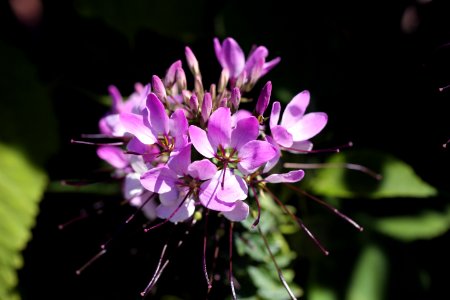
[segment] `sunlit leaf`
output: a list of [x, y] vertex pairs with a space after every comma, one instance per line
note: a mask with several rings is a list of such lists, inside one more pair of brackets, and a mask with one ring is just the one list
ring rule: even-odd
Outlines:
[[448, 231], [450, 228], [450, 206], [444, 211], [440, 212], [428, 210], [417, 215], [399, 216], [377, 218], [373, 224], [375, 229], [391, 237], [405, 241], [411, 241], [419, 239], [431, 239], [441, 235]]
[[[349, 151], [332, 155], [326, 162], [324, 166], [314, 172], [310, 170], [310, 177], [307, 181], [309, 186], [316, 194], [346, 198], [358, 197], [377, 198], [404, 197], [427, 197], [436, 195], [436, 189], [421, 179], [414, 171], [411, 166], [389, 154], [372, 151]], [[353, 168], [357, 165], [362, 166], [374, 173], [382, 175], [382, 179], [378, 180], [367, 173], [348, 169], [349, 164]]]
[[18, 295], [14, 295], [13, 289], [17, 284], [17, 277], [16, 270], [22, 267], [21, 251], [23, 250], [31, 236], [30, 228], [34, 225], [35, 217], [38, 212], [38, 204], [46, 185], [47, 179], [44, 172], [29, 162], [25, 155], [16, 149], [0, 144], [0, 193], [1, 197], [0, 206], [0, 298], [4, 300], [17, 299]]
[[356, 262], [356, 265], [353, 272], [352, 277], [347, 293], [346, 300], [380, 300], [384, 299], [388, 273], [388, 262], [384, 253], [377, 246], [367, 246], [363, 250]]

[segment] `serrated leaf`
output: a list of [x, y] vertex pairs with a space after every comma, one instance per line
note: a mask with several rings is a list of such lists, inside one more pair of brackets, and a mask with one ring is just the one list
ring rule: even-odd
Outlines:
[[[424, 181], [414, 172], [413, 168], [404, 162], [389, 154], [368, 150], [359, 150], [333, 154], [326, 162], [327, 166], [316, 170], [315, 176], [311, 176], [307, 181], [308, 185], [315, 194], [326, 196], [331, 196], [344, 198], [363, 197], [376, 199], [377, 198], [412, 197], [428, 197], [436, 195], [438, 190]], [[351, 167], [359, 165], [381, 175], [382, 179], [378, 180], [368, 174], [345, 168], [349, 163]]]
[[431, 239], [439, 236], [447, 232], [450, 228], [450, 206], [445, 211], [441, 212], [433, 211], [425, 211], [417, 215], [382, 217], [375, 219], [373, 225], [374, 229], [393, 238], [408, 242], [420, 239]]
[[[0, 194], [2, 199], [0, 202], [0, 294], [4, 300], [13, 299], [17, 299], [18, 296], [14, 294], [13, 289], [17, 284], [17, 277], [16, 270], [22, 265], [21, 253], [31, 236], [30, 228], [34, 225], [35, 217], [38, 212], [38, 204], [46, 185], [47, 178], [44, 172], [29, 162], [25, 155], [16, 149], [0, 144]], [[26, 209], [21, 208], [26, 206]]]
[[346, 300], [380, 300], [384, 299], [386, 285], [388, 278], [388, 262], [384, 253], [376, 246], [369, 245], [365, 247], [357, 260], [349, 287], [347, 291]]

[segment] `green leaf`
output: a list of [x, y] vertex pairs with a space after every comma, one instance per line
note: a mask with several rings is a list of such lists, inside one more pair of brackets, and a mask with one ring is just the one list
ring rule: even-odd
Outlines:
[[311, 285], [308, 290], [308, 299], [313, 300], [337, 300], [338, 298], [335, 291], [332, 289], [316, 284], [311, 284]]
[[17, 276], [16, 272], [22, 265], [21, 251], [23, 250], [31, 236], [30, 228], [34, 225], [35, 217], [38, 212], [38, 204], [46, 185], [47, 178], [44, 172], [31, 164], [25, 155], [16, 149], [2, 144], [0, 144], [0, 194], [2, 198], [0, 202], [0, 298], [4, 300], [14, 299], [18, 299], [18, 295], [14, 294], [13, 288], [17, 285]]
[[347, 291], [346, 300], [380, 300], [384, 299], [388, 273], [388, 262], [386, 256], [377, 246], [369, 245], [364, 248], [357, 261], [353, 272], [351, 281]]
[[391, 237], [407, 242], [419, 239], [431, 239], [446, 233], [450, 227], [450, 205], [445, 211], [441, 212], [428, 210], [414, 216], [410, 215], [406, 216], [380, 217], [373, 221], [374, 229]]
[[[374, 199], [379, 198], [404, 197], [429, 197], [437, 194], [437, 190], [433, 187], [421, 179], [414, 171], [411, 166], [389, 154], [368, 150], [360, 150], [334, 154], [326, 161], [326, 165], [315, 171], [311, 171], [310, 175], [306, 182], [313, 192], [320, 195], [345, 198], [362, 197], [370, 198]], [[348, 169], [344, 166], [348, 166], [353, 167], [359, 165], [369, 169], [371, 172], [380, 174], [383, 177], [379, 180], [366, 173]]]

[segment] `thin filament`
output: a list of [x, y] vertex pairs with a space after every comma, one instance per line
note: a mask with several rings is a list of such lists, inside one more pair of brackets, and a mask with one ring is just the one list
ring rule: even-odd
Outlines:
[[144, 229], [144, 232], [147, 232], [151, 230], [159, 227], [163, 225], [169, 221], [179, 210], [186, 200], [191, 194], [192, 193], [187, 193], [186, 195], [177, 207], [171, 214], [168, 218], [164, 219], [163, 221], [152, 226]]
[[268, 242], [266, 237], [263, 233], [260, 227], [258, 225], [258, 231], [261, 236], [263, 239], [265, 246], [269, 253], [271, 259], [276, 269], [280, 280], [283, 285], [291, 298], [291, 300], [297, 300], [296, 296], [294, 295], [285, 279], [281, 269], [278, 264], [271, 250]]
[[358, 164], [348, 163], [285, 163], [283, 166], [286, 168], [294, 168], [307, 169], [330, 168], [344, 168], [362, 172], [372, 177], [377, 180], [381, 180], [382, 179], [382, 175], [377, 173], [366, 167]]
[[255, 201], [256, 201], [258, 212], [257, 217], [253, 223], [252, 226], [252, 228], [254, 228], [259, 224], [261, 215], [261, 208], [260, 203], [258, 199], [257, 192], [254, 186], [255, 185], [251, 185], [251, 188], [253, 192]]
[[270, 190], [266, 187], [264, 187], [264, 190], [268, 192], [275, 201], [282, 207], [283, 211], [289, 215], [301, 228], [301, 229], [305, 231], [307, 235], [316, 245], [322, 252], [325, 255], [329, 255], [329, 251], [325, 249], [325, 248], [306, 226], [301, 219], [293, 214]]
[[233, 300], [237, 300], [237, 298], [234, 285], [233, 276], [232, 266], [233, 242], [233, 222], [230, 222], [229, 233], [229, 278], [232, 296], [232, 298]]
[[286, 183], [285, 183], [288, 187], [295, 191], [303, 194], [315, 201], [324, 206], [352, 225], [357, 229], [360, 231], [363, 231], [363, 227], [358, 224], [353, 220], [349, 217], [342, 213], [337, 209], [324, 201], [320, 199], [293, 185]]

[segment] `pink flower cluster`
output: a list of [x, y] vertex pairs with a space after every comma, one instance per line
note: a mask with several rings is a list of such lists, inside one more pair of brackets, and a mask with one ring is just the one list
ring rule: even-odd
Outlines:
[[186, 61], [193, 78], [193, 88], [189, 89], [181, 60], [173, 62], [162, 79], [155, 74], [147, 85], [136, 84], [134, 93], [124, 100], [117, 88], [111, 86], [109, 90], [113, 103], [111, 111], [99, 121], [100, 132], [105, 136], [120, 138], [125, 142], [123, 146], [102, 146], [98, 148], [98, 155], [116, 169], [116, 174], [124, 178], [123, 195], [131, 204], [140, 207], [149, 219], [161, 218], [175, 223], [187, 220], [193, 216], [195, 211], [214, 210], [233, 222], [243, 221], [248, 217], [251, 204], [249, 189], [255, 192], [267, 183], [298, 182], [305, 176], [302, 169], [279, 174], [271, 172], [285, 150], [294, 153], [311, 151], [313, 145], [309, 140], [320, 132], [327, 123], [327, 114], [320, 112], [306, 113], [310, 98], [308, 91], [300, 92], [291, 100], [282, 113], [282, 107], [279, 101], [272, 102], [269, 117], [263, 117], [271, 101], [272, 85], [270, 81], [264, 85], [252, 111], [240, 108], [241, 100], [254, 87], [258, 80], [280, 62], [279, 57], [267, 62], [268, 50], [263, 46], [256, 47], [246, 58], [242, 49], [234, 39], [226, 38], [222, 43], [214, 38], [214, 49], [222, 70], [219, 81], [205, 90], [197, 58], [189, 47], [185, 48]]

